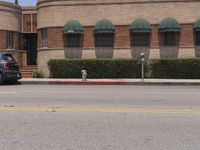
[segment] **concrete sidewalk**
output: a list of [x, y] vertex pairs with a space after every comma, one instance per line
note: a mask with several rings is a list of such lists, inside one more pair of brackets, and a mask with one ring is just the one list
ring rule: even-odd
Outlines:
[[81, 79], [54, 79], [46, 78], [42, 79], [28, 78], [24, 78], [18, 81], [22, 84], [30, 84], [49, 85], [54, 85], [58, 84], [71, 85], [200, 85], [200, 80], [190, 79], [146, 79], [143, 81], [140, 79], [86, 79], [88, 80], [83, 82]]

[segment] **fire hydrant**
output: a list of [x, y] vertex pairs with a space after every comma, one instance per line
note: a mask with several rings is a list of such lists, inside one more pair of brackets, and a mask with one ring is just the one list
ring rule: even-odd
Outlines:
[[87, 77], [87, 71], [86, 70], [82, 70], [81, 72], [82, 76], [82, 81], [86, 81]]

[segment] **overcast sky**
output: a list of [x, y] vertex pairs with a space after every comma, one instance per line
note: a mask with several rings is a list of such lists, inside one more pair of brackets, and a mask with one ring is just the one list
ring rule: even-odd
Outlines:
[[[18, 0], [20, 5], [23, 6], [32, 6], [36, 5], [37, 0]], [[16, 1], [14, 0], [0, 0], [1, 1], [14, 2]]]

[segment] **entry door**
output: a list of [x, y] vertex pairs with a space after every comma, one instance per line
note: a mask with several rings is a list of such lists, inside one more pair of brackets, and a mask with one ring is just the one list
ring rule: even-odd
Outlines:
[[24, 34], [23, 37], [23, 47], [25, 51], [26, 49], [27, 53], [27, 65], [37, 65], [37, 34], [35, 33], [31, 33], [29, 34]]

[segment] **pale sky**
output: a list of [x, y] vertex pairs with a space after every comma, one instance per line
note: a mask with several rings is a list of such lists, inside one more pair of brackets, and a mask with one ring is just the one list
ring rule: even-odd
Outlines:
[[[24, 6], [35, 6], [37, 1], [38, 0], [17, 0], [19, 1], [19, 5]], [[1, 1], [13, 2], [14, 4], [15, 0], [0, 0]]]

